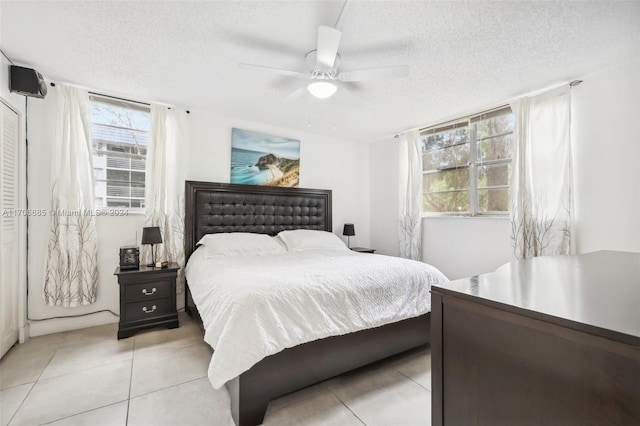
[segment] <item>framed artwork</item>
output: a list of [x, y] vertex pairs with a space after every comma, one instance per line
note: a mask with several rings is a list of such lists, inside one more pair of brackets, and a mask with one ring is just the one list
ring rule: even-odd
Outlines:
[[233, 128], [232, 133], [231, 168], [231, 183], [254, 185], [264, 185], [284, 187], [299, 187], [300, 140], [276, 136], [241, 129]]

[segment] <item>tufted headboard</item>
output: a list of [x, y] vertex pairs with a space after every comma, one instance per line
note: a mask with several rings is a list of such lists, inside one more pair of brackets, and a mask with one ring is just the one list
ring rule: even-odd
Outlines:
[[228, 232], [249, 232], [275, 235], [282, 230], [305, 229], [332, 231], [331, 190], [273, 187], [190, 181], [185, 182], [185, 230], [184, 234], [185, 250], [185, 260], [188, 260], [200, 238], [206, 234]]

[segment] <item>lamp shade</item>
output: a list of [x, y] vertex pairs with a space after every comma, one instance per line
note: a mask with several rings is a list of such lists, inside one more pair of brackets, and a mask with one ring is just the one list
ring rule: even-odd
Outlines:
[[159, 227], [143, 227], [142, 239], [141, 244], [157, 244], [162, 243], [162, 239], [161, 232]]
[[343, 233], [344, 236], [355, 236], [355, 229], [353, 224], [344, 224]]
[[327, 81], [315, 81], [307, 86], [307, 90], [315, 97], [319, 99], [325, 99], [330, 97], [337, 91], [337, 87], [334, 83]]

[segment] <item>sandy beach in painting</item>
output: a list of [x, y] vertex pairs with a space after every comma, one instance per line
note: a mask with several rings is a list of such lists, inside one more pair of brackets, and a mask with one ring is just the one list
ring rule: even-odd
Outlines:
[[283, 177], [283, 174], [278, 167], [274, 165], [269, 164], [265, 166], [270, 169], [272, 176], [272, 180], [270, 181], [274, 181], [279, 179]]
[[232, 133], [231, 168], [231, 182], [241, 184], [298, 187], [299, 179], [300, 140], [268, 135], [251, 131], [233, 128]]

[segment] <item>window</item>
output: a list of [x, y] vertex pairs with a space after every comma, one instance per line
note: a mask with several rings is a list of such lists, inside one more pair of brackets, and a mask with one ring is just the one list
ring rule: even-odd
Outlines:
[[150, 110], [148, 106], [131, 102], [116, 100], [93, 94], [90, 98], [90, 109], [93, 144], [93, 155], [95, 186], [96, 208], [130, 208], [139, 209], [144, 208], [145, 190], [145, 176], [148, 135], [150, 123]]
[[423, 161], [423, 213], [452, 213], [473, 215], [486, 214], [503, 214], [509, 211], [509, 193], [511, 174], [513, 135], [515, 119], [509, 107], [504, 107], [488, 112], [463, 118], [446, 124], [427, 128], [421, 134]]

